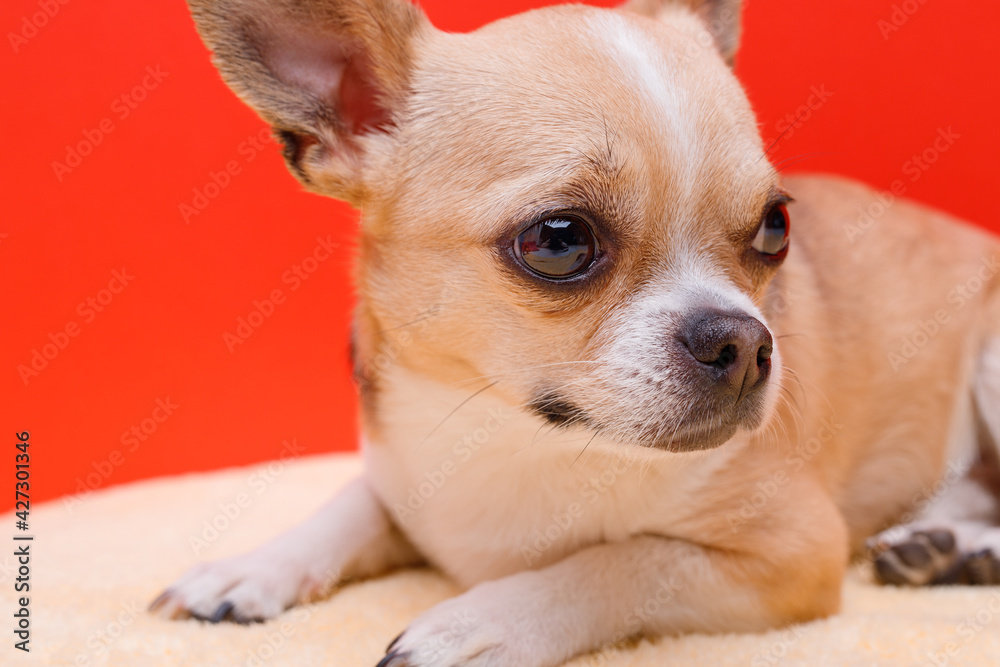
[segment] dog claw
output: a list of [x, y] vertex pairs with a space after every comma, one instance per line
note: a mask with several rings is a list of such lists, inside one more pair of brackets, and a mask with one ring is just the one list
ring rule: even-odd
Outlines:
[[229, 601], [224, 601], [208, 619], [204, 619], [211, 623], [216, 624], [227, 618], [234, 609], [234, 604]]
[[150, 612], [157, 612], [167, 601], [171, 596], [173, 592], [169, 589], [162, 591], [154, 600], [152, 600], [146, 609]]
[[[398, 650], [393, 650], [384, 657], [375, 667], [405, 667], [407, 663], [406, 660], [409, 653], [402, 653]], [[400, 638], [398, 638], [390, 645], [390, 648]]]
[[405, 630], [395, 637], [389, 644], [385, 650], [388, 655], [398, 643], [405, 633]]
[[149, 603], [147, 611], [163, 618], [175, 620], [189, 617], [190, 615], [179, 602], [174, 589], [168, 588]]

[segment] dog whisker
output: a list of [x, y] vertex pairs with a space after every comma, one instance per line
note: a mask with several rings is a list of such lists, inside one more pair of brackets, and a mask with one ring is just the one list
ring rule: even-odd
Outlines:
[[570, 466], [570, 469], [572, 469], [576, 463], [596, 437], [598, 433], [595, 431], [591, 438], [587, 442], [585, 446], [573, 461]]
[[499, 383], [495, 381], [478, 390], [465, 399], [442, 419], [424, 438], [417, 447], [418, 451], [438, 429], [453, 416], [464, 406], [472, 400], [489, 389]]
[[774, 165], [776, 171], [780, 172], [784, 169], [788, 167], [808, 159], [824, 156], [837, 155], [833, 152], [815, 152], [811, 153], [798, 154], [784, 159]]
[[433, 307], [421, 312], [418, 318], [406, 323], [392, 327], [380, 330], [378, 333], [379, 335], [411, 326], [427, 320], [433, 317], [437, 314], [437, 307]]
[[465, 379], [451, 383], [451, 386], [456, 386], [480, 380], [498, 378], [518, 373], [532, 372], [551, 367], [583, 364], [596, 365], [600, 365], [605, 363], [597, 360], [572, 360], [561, 362], [553, 362], [518, 368]]

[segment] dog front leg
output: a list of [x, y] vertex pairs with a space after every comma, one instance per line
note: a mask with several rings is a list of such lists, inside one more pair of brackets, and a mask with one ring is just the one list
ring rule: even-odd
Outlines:
[[325, 595], [338, 583], [347, 579], [376, 575], [391, 568], [419, 561], [416, 551], [393, 525], [364, 479], [356, 479], [343, 488], [334, 498], [304, 522], [251, 552], [231, 558], [196, 566], [158, 597], [150, 606], [151, 611], [167, 618], [197, 617], [215, 622], [226, 619], [239, 621], [260, 620], [274, 617], [293, 604]]
[[755, 631], [828, 615], [838, 609], [841, 580], [846, 566], [846, 542], [818, 552], [764, 556], [705, 548], [685, 541], [652, 536], [638, 536], [624, 542], [591, 546], [547, 568], [480, 584], [462, 595], [439, 604], [415, 620], [388, 650], [378, 667], [407, 667], [492, 666], [545, 667], [557, 665], [578, 654], [605, 648], [637, 634], [657, 635], [692, 632]]

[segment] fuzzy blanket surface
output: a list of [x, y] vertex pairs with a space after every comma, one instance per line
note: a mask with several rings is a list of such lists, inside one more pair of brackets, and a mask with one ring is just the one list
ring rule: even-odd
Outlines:
[[[149, 601], [194, 563], [235, 554], [251, 548], [297, 522], [321, 505], [339, 486], [359, 473], [361, 463], [355, 455], [327, 455], [226, 471], [147, 481], [94, 493], [85, 499], [53, 501], [31, 511], [30, 654], [14, 649], [12, 613], [16, 608], [14, 548], [4, 548], [0, 560], [0, 608], [5, 619], [0, 664], [105, 666], [296, 666], [372, 667], [381, 659], [385, 645], [423, 611], [459, 590], [434, 570], [409, 570], [345, 587], [323, 602], [290, 611], [268, 623], [244, 626], [193, 621], [167, 622], [144, 612]], [[842, 613], [829, 619], [759, 635], [691, 636], [641, 641], [572, 660], [572, 667], [629, 667], [673, 665], [810, 665], [1000, 665], [1000, 588], [947, 587], [916, 590], [876, 587], [865, 569], [855, 568], [846, 580]], [[1, 522], [12, 527], [16, 519], [8, 513]]]

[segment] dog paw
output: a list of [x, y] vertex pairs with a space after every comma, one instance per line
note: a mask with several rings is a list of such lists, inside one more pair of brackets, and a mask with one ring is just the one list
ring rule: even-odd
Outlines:
[[150, 604], [150, 612], [168, 619], [196, 618], [214, 623], [222, 621], [247, 622], [262, 621], [276, 616], [303, 597], [305, 580], [304, 569], [261, 550], [228, 559], [198, 565], [189, 571]]
[[496, 582], [486, 582], [457, 597], [437, 605], [420, 616], [398, 637], [387, 648], [385, 656], [376, 667], [498, 667], [512, 665], [520, 667], [540, 667], [563, 663], [572, 652], [561, 652], [558, 639], [541, 630], [542, 623], [533, 621], [525, 610], [532, 608], [523, 599], [519, 602], [511, 587], [506, 587]]
[[1000, 559], [992, 549], [987, 548], [967, 555], [962, 559], [959, 570], [957, 583], [969, 585], [1000, 585]]
[[489, 665], [517, 664], [513, 657], [506, 654], [501, 629], [482, 622], [473, 611], [454, 608], [446, 602], [424, 614], [406, 629], [387, 649], [385, 656], [376, 667], [447, 667], [454, 666], [483, 667]]
[[870, 539], [867, 544], [869, 555], [874, 564], [875, 574], [880, 583], [905, 586], [917, 586], [958, 582], [961, 561], [955, 537], [951, 530], [944, 528], [918, 528], [910, 526], [897, 526]]

